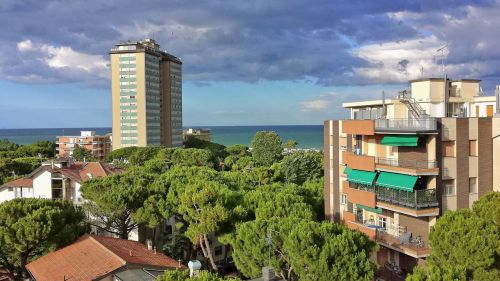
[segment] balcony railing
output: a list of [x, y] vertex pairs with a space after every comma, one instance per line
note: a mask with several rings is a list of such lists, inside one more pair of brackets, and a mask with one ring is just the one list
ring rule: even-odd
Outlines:
[[407, 132], [416, 131], [433, 131], [437, 130], [437, 123], [435, 118], [425, 118], [421, 119], [375, 119], [375, 130], [394, 131], [409, 131]]
[[376, 157], [375, 159], [375, 163], [381, 165], [385, 165], [389, 166], [406, 168], [419, 169], [428, 169], [437, 168], [437, 162], [435, 161], [424, 161], [408, 160], [404, 160], [393, 158]]
[[368, 186], [354, 183], [350, 183], [348, 187], [370, 192], [374, 192], [377, 197], [377, 201], [385, 202], [388, 203], [408, 208], [417, 209], [422, 209], [436, 207], [439, 205], [436, 195], [436, 190], [434, 189], [415, 190], [412, 192], [389, 188], [377, 186]]

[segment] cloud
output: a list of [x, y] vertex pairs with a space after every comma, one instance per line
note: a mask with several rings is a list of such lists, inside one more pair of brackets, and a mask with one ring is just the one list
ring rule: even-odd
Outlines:
[[[385, 82], [398, 83], [419, 74], [422, 63], [427, 74], [435, 71], [436, 64], [431, 54], [439, 44], [446, 42], [450, 44], [449, 64], [471, 65], [472, 69], [456, 68], [455, 74], [489, 76], [498, 78], [500, 71], [494, 66], [500, 46], [496, 16], [500, 11], [498, 3], [490, 1], [436, 0], [414, 1], [342, 1], [320, 0], [313, 1], [291, 0], [178, 1], [148, 1], [139, 5], [133, 0], [85, 1], [38, 1], [32, 0], [20, 1], [4, 0], [0, 6], [0, 24], [10, 27], [0, 30], [0, 52], [10, 56], [0, 58], [0, 73], [4, 79], [20, 81], [54, 83], [77, 82], [101, 85], [106, 82], [104, 65], [108, 51], [116, 42], [153, 37], [168, 51], [182, 58], [184, 65], [184, 79], [199, 85], [221, 81], [243, 81], [252, 83], [264, 80], [282, 81], [310, 79], [321, 85], [360, 85]], [[478, 26], [485, 29], [474, 30]]]
[[318, 100], [313, 100], [301, 102], [301, 110], [305, 112], [314, 111], [323, 110], [329, 107], [331, 104], [329, 100], [321, 99], [316, 99]]
[[9, 51], [11, 55], [0, 60], [0, 73], [7, 79], [25, 83], [43, 83], [78, 82], [99, 87], [108, 84], [108, 61], [103, 56], [83, 53], [74, 50], [68, 46], [54, 46], [42, 43], [35, 43], [28, 39], [16, 43], [16, 53], [11, 47]]

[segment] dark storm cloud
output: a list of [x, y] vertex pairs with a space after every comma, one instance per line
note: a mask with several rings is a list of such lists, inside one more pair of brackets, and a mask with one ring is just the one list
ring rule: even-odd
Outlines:
[[[362, 45], [417, 38], [422, 35], [424, 23], [418, 19], [409, 21], [389, 15], [400, 12], [437, 16], [427, 19], [441, 22], [444, 30], [449, 23], [442, 15], [451, 13], [458, 19], [467, 17], [467, 6], [472, 5], [480, 7], [495, 4], [490, 1], [363, 1], [359, 0], [341, 1], [271, 1], [267, 0], [257, 1], [130, 1], [20, 1], [2, 0], [0, 4], [0, 25], [6, 27], [0, 30], [0, 74], [5, 79], [39, 83], [78, 82], [101, 85], [107, 81], [102, 68], [90, 69], [75, 68], [71, 66], [55, 67], [46, 64], [49, 59], [66, 60], [68, 50], [56, 49], [65, 46], [74, 51], [71, 62], [78, 62], [86, 57], [77, 54], [97, 55], [106, 61], [108, 50], [118, 41], [154, 37], [165, 49], [182, 58], [186, 80], [202, 84], [214, 81], [241, 81], [254, 82], [261, 79], [276, 80], [289, 80], [312, 79], [323, 85], [342, 84], [360, 84], [372, 82], [356, 76], [354, 68], [366, 66], [368, 62], [352, 54], [352, 49]], [[39, 51], [20, 52], [16, 44], [29, 39]], [[443, 38], [460, 35], [448, 34], [437, 29], [436, 36]], [[488, 47], [481, 56], [486, 57], [491, 55], [492, 47]], [[466, 48], [460, 52], [471, 51]]]

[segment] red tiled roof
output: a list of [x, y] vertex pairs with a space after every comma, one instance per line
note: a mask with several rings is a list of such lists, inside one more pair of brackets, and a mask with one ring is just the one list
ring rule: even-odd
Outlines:
[[85, 162], [87, 163], [79, 162], [75, 162], [74, 164], [68, 167], [61, 167], [63, 168], [55, 167], [53, 169], [51, 165], [45, 165], [40, 167], [30, 175], [36, 174], [36, 172], [41, 170], [48, 171], [52, 173], [60, 173], [66, 176], [72, 180], [79, 182], [83, 182], [89, 180], [88, 174], [91, 174], [92, 178], [95, 178], [105, 176], [111, 174], [123, 172], [123, 169], [116, 168], [108, 164], [99, 162]]
[[10, 187], [32, 187], [33, 185], [33, 180], [29, 178], [20, 178], [6, 183], [1, 186]]
[[[79, 281], [88, 281], [105, 276], [116, 270], [121, 268], [128, 264], [142, 265], [148, 267], [174, 268], [178, 267], [178, 262], [160, 253], [155, 253], [139, 242], [122, 239], [107, 237], [102, 237], [91, 235], [84, 235], [75, 243], [59, 250], [48, 254], [28, 264], [26, 267], [35, 279], [39, 281], [66, 280]], [[182, 264], [181, 268], [186, 268]]]

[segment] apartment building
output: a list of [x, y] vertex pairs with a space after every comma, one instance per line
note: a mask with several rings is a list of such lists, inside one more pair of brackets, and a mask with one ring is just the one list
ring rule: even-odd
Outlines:
[[162, 146], [173, 147], [182, 145], [182, 63], [180, 59], [160, 49], [160, 45], [150, 38], [136, 42], [126, 42], [118, 44], [110, 51], [111, 69], [113, 149], [131, 146]]
[[393, 272], [389, 272], [393, 264], [407, 273], [430, 254], [429, 233], [437, 218], [447, 210], [454, 210], [471, 207], [473, 202], [489, 191], [500, 191], [500, 118], [493, 116], [500, 111], [496, 96], [480, 96], [479, 80], [460, 80], [421, 79], [410, 81], [411, 91], [400, 91], [394, 98], [346, 103], [342, 105], [351, 112], [351, 120], [328, 120], [324, 122], [325, 204], [325, 216], [330, 220], [345, 223], [349, 228], [361, 231], [380, 244], [380, 249], [376, 255], [376, 261], [381, 267], [381, 276], [395, 278]]
[[82, 147], [90, 151], [94, 157], [98, 160], [103, 160], [106, 154], [111, 151], [111, 135], [96, 135], [94, 131], [81, 131], [80, 136], [58, 136], [56, 140], [56, 149], [58, 153], [59, 157], [65, 157], [72, 156], [74, 149], [78, 147]]

